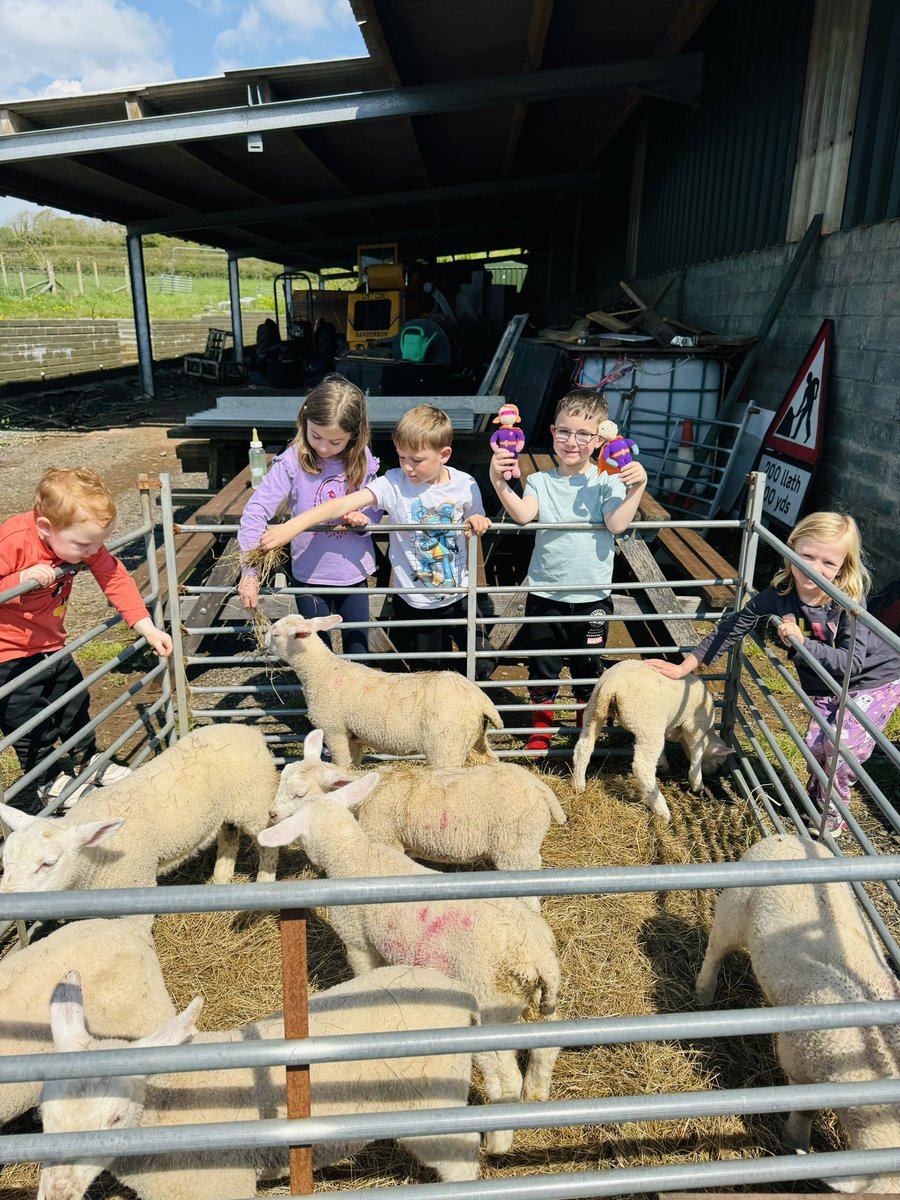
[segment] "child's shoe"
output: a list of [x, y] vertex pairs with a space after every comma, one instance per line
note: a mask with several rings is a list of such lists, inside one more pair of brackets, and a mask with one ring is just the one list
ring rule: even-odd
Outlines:
[[[848, 829], [848, 825], [834, 804], [830, 804], [827, 813], [824, 827], [825, 831], [834, 838], [838, 838]], [[818, 836], [821, 828], [821, 812], [814, 818], [809, 818], [809, 825], [810, 831], [813, 836]]]
[[[75, 777], [61, 772], [56, 778], [37, 785], [36, 793], [39, 803], [42, 808], [59, 796], [69, 783], [75, 783]], [[93, 787], [92, 782], [85, 782], [74, 789], [66, 798], [62, 808], [69, 809]]]
[[552, 708], [532, 710], [531, 721], [534, 731], [526, 742], [525, 749], [529, 751], [547, 751], [553, 736], [552, 729], [554, 722], [554, 712]]
[[[108, 786], [122, 781], [127, 778], [133, 773], [132, 769], [114, 762], [109, 761], [90, 777], [90, 785]], [[88, 768], [97, 760], [100, 754], [93, 754], [79, 771], [79, 775]]]

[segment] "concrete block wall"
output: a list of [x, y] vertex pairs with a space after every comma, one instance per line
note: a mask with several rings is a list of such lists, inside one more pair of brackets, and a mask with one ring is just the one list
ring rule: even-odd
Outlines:
[[[763, 407], [777, 410], [823, 319], [830, 316], [836, 324], [825, 431], [824, 453], [812, 485], [811, 506], [850, 512], [860, 524], [877, 588], [900, 577], [900, 536], [896, 530], [900, 487], [900, 220], [821, 237], [787, 298], [749, 377], [747, 395]], [[666, 312], [698, 327], [728, 333], [755, 334], [796, 248], [790, 245], [689, 268], [677, 274], [662, 306]], [[640, 295], [653, 295], [670, 276], [664, 274], [635, 287]]]
[[[22, 382], [58, 379], [82, 373], [120, 368], [137, 362], [137, 347], [134, 323], [131, 319], [71, 319], [67, 320], [5, 320], [0, 323], [0, 386]], [[150, 321], [154, 360], [161, 361], [204, 350], [209, 328], [230, 328], [230, 315], [214, 314], [187, 320], [166, 320]], [[255, 344], [257, 326], [271, 313], [243, 311], [242, 322], [245, 346]]]

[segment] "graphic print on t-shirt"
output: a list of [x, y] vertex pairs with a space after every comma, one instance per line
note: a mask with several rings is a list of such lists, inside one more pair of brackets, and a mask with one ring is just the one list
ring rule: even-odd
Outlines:
[[457, 515], [457, 506], [451, 502], [446, 502], [431, 508], [425, 508], [418, 499], [413, 501], [410, 512], [412, 522], [428, 525], [430, 529], [418, 531], [415, 535], [414, 542], [416, 562], [415, 579], [427, 587], [454, 586], [458, 581], [459, 574], [456, 568], [459, 545], [458, 535], [447, 527], [462, 520]]
[[[321, 480], [316, 489], [313, 507], [317, 506], [330, 500], [342, 497], [346, 494], [346, 476], [343, 472]], [[345, 537], [348, 531], [334, 527], [328, 530], [332, 537]]]

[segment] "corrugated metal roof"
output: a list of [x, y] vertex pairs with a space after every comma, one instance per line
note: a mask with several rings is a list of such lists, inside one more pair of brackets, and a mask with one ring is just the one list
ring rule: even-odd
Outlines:
[[[1, 103], [0, 191], [135, 227], [177, 227], [179, 218], [194, 218], [188, 237], [240, 253], [260, 252], [290, 262], [353, 262], [357, 240], [401, 231], [410, 253], [463, 250], [493, 235], [524, 241], [539, 235], [548, 213], [548, 194], [530, 180], [570, 172], [582, 179], [622, 117], [630, 82], [641, 81], [682, 91], [697, 87], [697, 68], [689, 65], [688, 78], [669, 82], [682, 60], [672, 53], [673, 31], [700, 20], [715, 0], [531, 0], [351, 0], [371, 57], [235, 72], [220, 77], [145, 85], [90, 95]], [[377, 115], [378, 93], [405, 98], [422, 88], [417, 112], [339, 123], [291, 124], [283, 106], [317, 97], [343, 96]], [[483, 100], [478, 88], [493, 80], [524, 81], [529, 87], [559, 70], [550, 98], [511, 101]], [[279, 105], [286, 127], [264, 129], [262, 153], [248, 153], [244, 117], [267, 120]], [[399, 192], [401, 199], [331, 216], [327, 202]], [[65, 150], [29, 157], [41, 131], [69, 131]], [[608, 74], [564, 99], [565, 82], [594, 67]], [[158, 126], [173, 130], [180, 119], [188, 130], [176, 140], [149, 141]], [[212, 133], [189, 121], [188, 114], [206, 114], [223, 119]], [[481, 184], [482, 194], [442, 196], [435, 189]], [[613, 90], [607, 80], [615, 65], [650, 59], [649, 68], [624, 67]], [[248, 85], [258, 86], [272, 104], [248, 108]], [[95, 136], [105, 125], [111, 129], [101, 148]], [[300, 203], [308, 206], [302, 215], [284, 210]], [[517, 180], [527, 181], [521, 192], [511, 191]], [[149, 143], [134, 144], [137, 129]]]

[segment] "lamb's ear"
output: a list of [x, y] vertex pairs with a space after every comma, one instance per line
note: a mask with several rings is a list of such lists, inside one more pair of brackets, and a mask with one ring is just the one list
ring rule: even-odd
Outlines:
[[712, 756], [718, 760], [723, 760], [736, 752], [735, 748], [722, 743], [712, 746]]
[[304, 804], [297, 812], [277, 823], [259, 832], [255, 837], [260, 846], [275, 847], [287, 845], [295, 841], [302, 841], [308, 832], [311, 809], [308, 804]]
[[324, 770], [323, 775], [324, 780], [327, 785], [327, 791], [330, 792], [341, 789], [356, 781], [356, 776], [351, 776], [335, 768]]
[[81, 1051], [89, 1048], [91, 1039], [85, 1027], [81, 977], [77, 971], [71, 969], [55, 987], [51, 997], [50, 1008], [50, 1024], [55, 1049], [62, 1052]]
[[306, 623], [315, 631], [326, 631], [342, 623], [342, 617], [337, 614], [330, 614], [323, 617], [317, 617], [309, 619]]
[[329, 794], [329, 799], [351, 809], [360, 803], [372, 792], [381, 780], [381, 776], [374, 770], [361, 777], [351, 781]]
[[23, 828], [36, 819], [34, 816], [27, 814], [16, 808], [5, 804], [0, 804], [0, 819], [12, 830], [18, 830]]
[[303, 761], [321, 761], [324, 737], [322, 729], [314, 729], [304, 738], [303, 747], [304, 750]]
[[204, 1003], [204, 997], [198, 996], [193, 999], [184, 1011], [171, 1018], [152, 1033], [138, 1040], [135, 1044], [141, 1047], [168, 1046], [177, 1046], [189, 1040], [197, 1032], [195, 1023]]
[[70, 828], [70, 836], [75, 849], [97, 847], [116, 833], [125, 823], [124, 818], [108, 818], [102, 821], [81, 823]]

